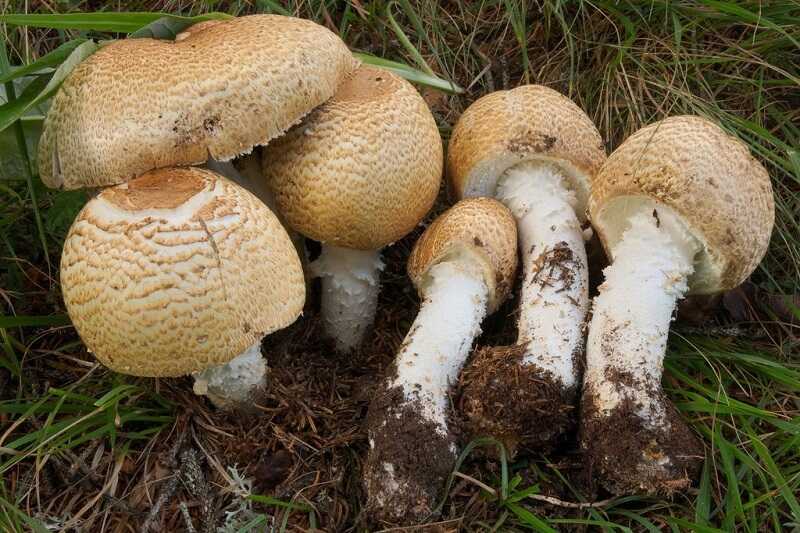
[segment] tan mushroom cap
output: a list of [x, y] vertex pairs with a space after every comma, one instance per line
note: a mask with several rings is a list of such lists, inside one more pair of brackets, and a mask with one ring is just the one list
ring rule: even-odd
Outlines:
[[589, 208], [591, 220], [607, 252], [611, 255], [625, 228], [627, 219], [636, 212], [668, 208], [679, 217], [687, 231], [699, 241], [702, 248], [695, 260], [695, 273], [689, 281], [691, 292], [697, 294], [711, 293], [734, 288], [750, 275], [766, 253], [774, 221], [774, 202], [771, 184], [767, 171], [750, 153], [746, 145], [706, 119], [692, 116], [675, 116], [649, 125], [636, 132], [611, 154], [594, 181]]
[[605, 148], [599, 132], [584, 111], [568, 98], [549, 88], [538, 85], [524, 85], [511, 90], [494, 92], [482, 97], [469, 106], [457, 122], [448, 146], [447, 173], [452, 192], [459, 198], [478, 196], [494, 196], [498, 180], [508, 168], [525, 161], [542, 161], [557, 164], [571, 183], [579, 203], [577, 210], [579, 217], [583, 217], [590, 188], [590, 181], [606, 158]]
[[229, 361], [260, 340], [266, 334], [291, 324], [301, 313], [305, 297], [305, 285], [300, 263], [291, 241], [274, 215], [256, 197], [232, 182], [209, 171], [192, 167], [155, 170], [122, 185], [108, 188], [87, 203], [74, 222], [65, 241], [61, 264], [62, 292], [70, 318], [86, 345], [102, 364], [121, 373], [143, 376], [181, 376]]
[[266, 143], [281, 134], [329, 97], [358, 63], [341, 40], [329, 30], [310, 21], [274, 15], [254, 15], [223, 21], [205, 21], [178, 35], [174, 42], [144, 38], [121, 40], [105, 46], [74, 69], [62, 85], [45, 120], [38, 156], [40, 175], [47, 186], [71, 189], [117, 184], [156, 168], [204, 163], [209, 157], [225, 161]]
[[438, 217], [434, 221], [416, 242], [408, 261], [407, 268], [408, 274], [418, 291], [424, 286], [429, 268], [459, 254], [470, 254], [483, 265], [485, 280], [489, 289], [489, 313], [494, 312], [507, 297], [513, 284], [517, 266], [517, 233], [515, 221], [510, 211], [501, 203], [491, 198], [471, 198], [460, 201]]
[[291, 226], [300, 233], [327, 244], [354, 249], [375, 250], [398, 240], [412, 230], [432, 207], [440, 187], [443, 165], [442, 141], [435, 122], [425, 102], [412, 85], [390, 72], [362, 65], [340, 88], [332, 99], [312, 112], [297, 126], [267, 147], [264, 154], [264, 173], [274, 193], [279, 209]]

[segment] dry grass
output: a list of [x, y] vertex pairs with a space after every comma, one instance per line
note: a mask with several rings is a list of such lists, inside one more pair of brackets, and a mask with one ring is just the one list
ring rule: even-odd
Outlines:
[[[231, 512], [248, 507], [240, 495], [249, 493], [267, 496], [250, 504], [250, 530], [266, 529], [344, 531], [363, 530], [359, 477], [366, 444], [362, 423], [373, 388], [388, 365], [415, 315], [418, 302], [403, 269], [414, 234], [387, 251], [379, 316], [366, 347], [353, 357], [337, 357], [321, 338], [315, 312], [317, 295], [312, 292], [304, 319], [267, 340], [275, 385], [259, 419], [231, 420], [192, 395], [188, 381], [132, 379], [108, 373], [86, 353], [73, 329], [52, 316], [63, 314], [56, 270], [63, 236], [85, 195], [46, 191], [36, 179], [25, 181], [24, 159], [10, 130], [0, 133], [0, 303], [0, 449], [0, 530], [21, 531], [44, 528], [87, 531], [140, 531], [146, 522], [159, 531], [186, 531], [183, 504], [196, 531], [212, 531]], [[669, 114], [694, 113], [711, 117], [745, 140], [770, 169], [777, 196], [778, 220], [768, 258], [752, 279], [763, 293], [797, 293], [800, 283], [800, 157], [796, 151], [800, 134], [800, 8], [793, 3], [701, 2], [594, 2], [446, 1], [390, 2], [301, 0], [277, 7], [320, 22], [339, 32], [353, 49], [404, 62], [466, 87], [464, 95], [450, 95], [420, 87], [446, 137], [462, 110], [481, 94], [527, 82], [544, 83], [569, 95], [593, 117], [611, 149], [640, 126]], [[441, 514], [427, 530], [631, 529], [640, 530], [786, 530], [800, 526], [800, 380], [797, 321], [747, 291], [737, 291], [720, 300], [686, 306], [672, 338], [665, 385], [683, 413], [705, 441], [708, 460], [699, 485], [671, 500], [631, 497], [607, 501], [596, 507], [561, 505], [601, 498], [584, 479], [581, 455], [570, 444], [551, 456], [523, 453], [510, 465], [472, 453], [460, 467]], [[212, 10], [240, 13], [278, 9], [272, 1], [206, 3], [144, 0], [140, 2], [11, 3], [6, 11], [154, 10], [186, 14]], [[7, 27], [11, 63], [30, 62], [78, 32]], [[507, 344], [513, 337], [513, 301], [488, 320], [479, 344]], [[40, 126], [31, 116], [23, 128], [32, 154]], [[593, 269], [602, 265], [602, 253], [593, 251]], [[148, 516], [161, 497], [159, 512]], [[448, 204], [443, 193], [437, 211]], [[41, 213], [43, 230], [34, 222]]]

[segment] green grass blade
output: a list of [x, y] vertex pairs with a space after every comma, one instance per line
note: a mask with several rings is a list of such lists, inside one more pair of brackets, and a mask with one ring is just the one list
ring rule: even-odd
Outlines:
[[[11, 25], [58, 29], [72, 29], [89, 31], [129, 33], [138, 31], [144, 27], [165, 17], [164, 13], [152, 12], [135, 13], [131, 12], [94, 12], [90, 13], [42, 14], [18, 14], [0, 15], [0, 23], [6, 23]], [[227, 18], [232, 17], [224, 13], [214, 12], [194, 17], [169, 16], [170, 19], [183, 21], [188, 25], [204, 20]]]
[[413, 83], [431, 87], [452, 94], [460, 94], [464, 92], [464, 89], [454, 83], [416, 69], [405, 64], [377, 57], [363, 53], [354, 52], [353, 55], [363, 63], [388, 70]]
[[62, 63], [80, 44], [84, 43], [87, 39], [81, 38], [77, 38], [64, 43], [54, 50], [50, 52], [33, 62], [23, 66], [15, 68], [9, 72], [0, 76], [0, 83], [6, 83], [15, 79], [30, 75], [40, 71], [46, 68], [55, 67]]
[[195, 17], [182, 17], [171, 15], [164, 16], [154, 21], [130, 34], [129, 37], [134, 38], [146, 38], [174, 40], [178, 33], [198, 22], [206, 20], [227, 19], [232, 17], [224, 13], [216, 13], [206, 14]]
[[536, 531], [548, 533], [557, 533], [557, 530], [551, 527], [542, 519], [538, 517], [528, 510], [516, 503], [512, 502], [506, 502], [505, 507], [507, 508], [525, 525]]
[[77, 46], [61, 64], [56, 70], [49, 81], [42, 77], [38, 78], [30, 84], [19, 98], [0, 107], [0, 132], [21, 118], [23, 114], [36, 105], [53, 95], [66, 77], [75, 67], [97, 50], [97, 45], [92, 41], [86, 41]]

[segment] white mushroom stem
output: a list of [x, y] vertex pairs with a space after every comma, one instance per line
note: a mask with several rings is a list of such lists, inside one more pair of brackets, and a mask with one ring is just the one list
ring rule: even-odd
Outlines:
[[552, 164], [530, 162], [515, 166], [507, 171], [498, 184], [497, 198], [508, 207], [516, 219], [524, 272], [518, 327], [518, 343], [526, 346], [522, 364], [534, 364], [561, 380], [566, 389], [576, 386], [578, 369], [575, 360], [582, 347], [583, 332], [588, 306], [588, 270], [583, 233], [575, 211], [577, 200], [566, 179]]
[[476, 266], [474, 258], [464, 255], [435, 265], [427, 272], [428, 280], [420, 310], [411, 327], [396, 358], [397, 375], [389, 387], [401, 386], [406, 400], [420, 407], [422, 417], [435, 423], [443, 435], [448, 436], [446, 416], [450, 386], [455, 382], [470, 352], [474, 338], [480, 333], [480, 325], [486, 314], [489, 291], [480, 268]]
[[337, 247], [323, 244], [320, 257], [310, 265], [313, 274], [322, 279], [321, 313], [327, 333], [335, 342], [337, 350], [343, 353], [347, 353], [358, 347], [372, 323], [375, 315], [380, 283], [380, 274], [384, 267], [379, 250], [366, 251]]
[[196, 394], [208, 396], [217, 407], [224, 409], [250, 410], [258, 397], [266, 388], [266, 380], [267, 368], [260, 349], [261, 340], [244, 352], [224, 365], [215, 366], [194, 374], [195, 381], [193, 389]]
[[698, 249], [696, 241], [686, 233], [673, 215], [664, 209], [650, 212], [640, 212], [629, 218], [629, 225], [613, 251], [614, 263], [604, 270], [605, 280], [594, 302], [593, 315], [588, 335], [587, 352], [586, 389], [592, 390], [596, 408], [606, 416], [625, 399], [631, 400], [648, 428], [658, 428], [668, 424], [666, 409], [659, 392], [670, 322], [677, 302], [686, 295], [688, 278], [693, 272], [693, 259]]

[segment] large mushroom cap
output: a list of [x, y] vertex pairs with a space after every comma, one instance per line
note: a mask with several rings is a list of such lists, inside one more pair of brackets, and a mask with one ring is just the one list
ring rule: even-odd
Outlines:
[[69, 189], [117, 184], [155, 168], [203, 163], [210, 157], [225, 161], [266, 143], [282, 133], [330, 96], [357, 63], [343, 42], [330, 31], [310, 21], [274, 15], [254, 15], [234, 19], [200, 23], [171, 41], [142, 38], [117, 41], [104, 47], [78, 66], [64, 81], [45, 120], [38, 156], [40, 175], [47, 186]]
[[689, 282], [692, 294], [711, 293], [736, 287], [749, 276], [766, 253], [774, 221], [774, 202], [771, 184], [766, 170], [750, 153], [745, 144], [724, 132], [719, 126], [705, 119], [691, 116], [676, 116], [644, 127], [627, 139], [608, 159], [593, 182], [589, 208], [591, 220], [610, 257], [625, 228], [627, 219], [636, 212], [667, 208], [679, 217], [685, 229], [699, 241], [701, 248], [695, 262], [695, 272]]
[[408, 82], [385, 70], [362, 66], [339, 89], [333, 98], [317, 109], [283, 137], [270, 144], [264, 154], [264, 173], [275, 195], [277, 204], [291, 227], [307, 236], [330, 245], [365, 250], [378, 249], [399, 239], [412, 230], [433, 205], [441, 182], [443, 159], [442, 142], [435, 122], [424, 100]]
[[418, 291], [426, 284], [428, 270], [436, 264], [463, 254], [468, 254], [483, 267], [485, 280], [489, 290], [489, 313], [494, 312], [507, 297], [513, 284], [517, 266], [517, 237], [516, 224], [510, 211], [501, 203], [491, 198], [471, 198], [460, 201], [437, 218], [416, 242], [408, 261], [407, 268], [408, 274]]
[[84, 206], [66, 237], [61, 263], [62, 293], [70, 316], [84, 343], [105, 366], [122, 373], [145, 376], [179, 376], [227, 362], [271, 332], [291, 324], [301, 313], [306, 290], [300, 262], [290, 239], [274, 215], [253, 195], [226, 179], [211, 172], [194, 168], [156, 169], [120, 186], [107, 188]]
[[602, 138], [589, 117], [571, 100], [554, 90], [538, 85], [524, 85], [511, 90], [494, 92], [482, 97], [469, 106], [457, 122], [448, 146], [447, 173], [451, 188], [458, 198], [494, 195], [498, 180], [509, 167], [525, 161], [545, 161], [557, 164], [570, 180], [578, 200], [577, 214], [583, 218], [590, 187], [590, 181], [606, 157]]

